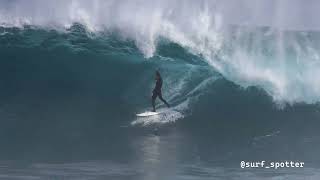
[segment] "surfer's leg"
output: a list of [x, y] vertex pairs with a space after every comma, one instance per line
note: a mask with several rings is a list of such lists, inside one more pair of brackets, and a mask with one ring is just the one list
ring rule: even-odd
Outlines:
[[165, 101], [167, 100], [164, 100], [161, 93], [158, 94], [160, 95], [158, 95], [160, 100], [166, 104], [168, 108], [169, 107], [171, 106]]
[[154, 91], [152, 97], [152, 102], [153, 112], [156, 112], [155, 105], [155, 100], [157, 96], [157, 95]]

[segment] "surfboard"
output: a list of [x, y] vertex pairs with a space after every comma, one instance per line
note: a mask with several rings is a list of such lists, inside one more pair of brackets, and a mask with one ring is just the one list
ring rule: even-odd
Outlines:
[[145, 113], [135, 114], [140, 117], [144, 117], [156, 115], [160, 113], [161, 112], [143, 112]]

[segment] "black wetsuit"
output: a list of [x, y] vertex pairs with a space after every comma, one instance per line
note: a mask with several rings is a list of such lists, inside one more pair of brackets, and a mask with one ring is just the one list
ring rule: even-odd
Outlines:
[[162, 78], [160, 77], [159, 76], [156, 82], [156, 85], [153, 91], [152, 100], [153, 111], [155, 112], [155, 100], [158, 96], [160, 100], [163, 101], [169, 108], [169, 104], [162, 98], [161, 87], [162, 89]]

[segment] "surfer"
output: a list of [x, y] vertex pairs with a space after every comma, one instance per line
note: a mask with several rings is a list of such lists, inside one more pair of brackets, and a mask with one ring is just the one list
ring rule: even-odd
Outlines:
[[153, 112], [155, 112], [156, 111], [155, 106], [155, 101], [157, 97], [160, 97], [158, 98], [168, 106], [166, 107], [170, 107], [170, 105], [163, 99], [161, 91], [162, 86], [162, 82], [163, 82], [160, 74], [159, 71], [156, 71], [156, 77], [155, 75], [156, 84], [154, 90], [153, 89], [152, 100]]

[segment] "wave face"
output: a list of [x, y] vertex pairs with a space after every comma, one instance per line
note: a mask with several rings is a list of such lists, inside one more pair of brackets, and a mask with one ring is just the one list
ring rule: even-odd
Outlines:
[[[312, 78], [320, 75], [319, 51], [319, 35], [320, 23], [314, 21], [312, 17], [316, 17], [320, 14], [315, 8], [320, 2], [314, 1], [308, 4], [297, 1], [284, 1], [280, 2], [274, 1], [253, 3], [245, 0], [239, 1], [185, 1], [179, 2], [163, 1], [159, 2], [145, 1], [134, 2], [128, 1], [102, 1], [96, 0], [90, 3], [84, 0], [62, 1], [28, 1], [17, 0], [13, 1], [2, 1], [0, 5], [0, 24], [7, 27], [22, 27], [26, 25], [62, 31], [70, 28], [75, 23], [79, 23], [85, 26], [86, 31], [94, 33], [103, 32], [117, 32], [121, 38], [132, 41], [145, 58], [153, 57], [156, 53], [160, 39], [165, 39], [182, 47], [191, 54], [199, 57], [227, 79], [243, 87], [256, 86], [265, 90], [278, 104], [315, 103], [320, 100], [320, 84]], [[2, 34], [6, 34], [6, 30], [2, 30]]]

